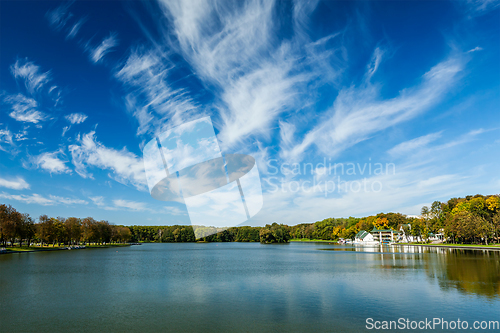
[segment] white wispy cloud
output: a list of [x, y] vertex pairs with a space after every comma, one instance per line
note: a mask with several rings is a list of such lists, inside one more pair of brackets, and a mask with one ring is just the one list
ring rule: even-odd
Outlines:
[[454, 152], [452, 148], [474, 141], [480, 135], [492, 131], [499, 130], [496, 128], [486, 129], [478, 128], [453, 138], [448, 137], [446, 141], [439, 144], [433, 144], [436, 140], [441, 138], [443, 131], [433, 133], [407, 141], [403, 142], [388, 150], [389, 155], [394, 158], [401, 158], [409, 164], [420, 165], [435, 163], [437, 158], [445, 153], [450, 154]]
[[60, 205], [60, 204], [67, 205], [76, 205], [74, 204], [82, 205], [86, 205], [89, 203], [84, 200], [73, 198], [69, 198], [52, 195], [50, 194], [48, 198], [42, 195], [36, 193], [27, 195], [24, 194], [20, 195], [15, 194], [11, 194], [4, 192], [0, 192], [0, 198], [22, 202], [29, 204], [37, 204], [45, 206]]
[[102, 207], [100, 206], [105, 206], [104, 199], [104, 197], [102, 196], [96, 196], [88, 198], [96, 205]]
[[[240, 6], [235, 3], [224, 3], [218, 4], [202, 1], [194, 3], [188, 3], [184, 1], [159, 1], [163, 7], [166, 15], [171, 18], [175, 27], [175, 33], [185, 55], [196, 67], [199, 74], [210, 80], [227, 81], [231, 75], [238, 75], [238, 70], [243, 71], [251, 70], [262, 59], [261, 52], [265, 53], [269, 51], [272, 27], [272, 11], [275, 4], [271, 1], [262, 2], [256, 1], [249, 1]], [[213, 24], [214, 20], [220, 20], [220, 26]]]
[[17, 141], [21, 141], [28, 140], [28, 130], [29, 126], [25, 126], [20, 132], [14, 134], [14, 140]]
[[89, 52], [92, 62], [96, 63], [100, 62], [105, 55], [112, 51], [113, 48], [118, 45], [118, 41], [116, 37], [116, 34], [110, 34], [108, 37], [104, 38], [102, 42], [97, 46], [96, 47], [92, 47], [89, 45], [86, 47], [88, 52]]
[[40, 67], [36, 65], [32, 62], [25, 59], [21, 59], [23, 60], [18, 60], [12, 65], [10, 67], [11, 72], [15, 79], [24, 81], [25, 86], [28, 92], [32, 95], [38, 91], [51, 80], [50, 72], [43, 73], [40, 69]]
[[150, 210], [145, 203], [141, 202], [131, 201], [130, 200], [116, 199], [117, 200], [113, 200], [113, 203], [116, 207], [128, 209], [134, 211], [150, 211]]
[[69, 198], [62, 197], [53, 195], [49, 195], [49, 198], [55, 202], [56, 202], [59, 204], [71, 205], [75, 204], [86, 205], [89, 203], [86, 201], [81, 199]]
[[22, 202], [29, 204], [38, 204], [46, 206], [57, 204], [52, 200], [44, 197], [38, 194], [24, 195], [20, 195], [10, 194], [3, 192], [0, 193], [0, 198], [11, 200], [14, 200]]
[[311, 29], [310, 28], [311, 15], [317, 7], [319, 0], [315, 0], [313, 1], [293, 1], [293, 24], [294, 30], [300, 40], [308, 40], [309, 38], [307, 31]]
[[465, 61], [458, 56], [448, 59], [436, 65], [423, 75], [421, 83], [415, 87], [402, 90], [398, 97], [390, 99], [380, 99], [379, 94], [379, 87], [369, 84], [365, 86], [344, 88], [339, 93], [332, 107], [326, 113], [320, 123], [307, 132], [303, 140], [295, 143], [289, 139], [281, 144], [281, 154], [283, 158], [292, 160], [301, 159], [303, 154], [310, 146], [315, 145], [319, 151], [334, 157], [346, 149], [358, 143], [367, 139], [372, 135], [387, 128], [411, 119], [435, 106], [456, 82], [464, 66]]
[[[155, 134], [170, 127], [215, 111], [214, 124], [219, 130], [218, 138], [224, 149], [242, 149], [244, 140], [261, 137], [265, 141], [269, 140], [278, 118], [283, 112], [303, 108], [296, 104], [299, 95], [307, 95], [303, 88], [314, 79], [335, 80], [341, 71], [337, 67], [338, 59], [344, 58], [345, 50], [340, 46], [335, 50], [331, 50], [342, 33], [335, 33], [313, 43], [302, 35], [291, 40], [280, 41], [276, 39], [276, 4], [272, 1], [263, 2], [250, 0], [240, 4], [203, 2], [189, 3], [182, 1], [160, 1], [160, 5], [171, 26], [159, 25], [167, 43], [166, 51], [162, 49], [161, 43], [153, 41], [155, 48], [149, 50], [142, 48], [133, 51], [124, 64], [117, 69], [115, 75], [130, 91], [125, 98], [126, 107], [139, 123], [138, 134], [150, 133]], [[178, 78], [179, 63], [169, 60], [178, 53], [184, 58], [195, 77], [203, 82], [215, 96], [213, 104], [202, 109]], [[304, 20], [303, 11], [297, 9], [297, 20]], [[304, 7], [309, 14], [316, 5], [311, 3]], [[304, 104], [315, 105], [313, 99]]]
[[112, 204], [107, 204], [103, 196], [96, 196], [88, 198], [92, 200], [92, 201], [98, 208], [110, 211], [120, 211], [127, 210], [125, 211], [146, 212], [155, 213], [155, 211], [149, 208], [146, 203], [128, 200], [122, 199], [118, 199], [112, 200]]
[[2, 144], [7, 144], [11, 146], [14, 146], [13, 138], [13, 134], [12, 133], [8, 128], [3, 128], [5, 129], [0, 129], [0, 150], [5, 151], [8, 149]]
[[436, 146], [430, 148], [430, 150], [438, 150], [447, 149], [453, 147], [470, 142], [477, 139], [477, 136], [487, 132], [498, 130], [498, 128], [494, 128], [488, 129], [479, 128], [479, 129], [470, 130], [469, 132], [463, 134], [458, 137], [440, 145], [436, 145]]
[[141, 190], [145, 190], [146, 186], [146, 181], [143, 162], [141, 158], [130, 152], [125, 148], [118, 150], [104, 146], [104, 145], [96, 140], [94, 131], [93, 131], [78, 138], [78, 143], [68, 147], [72, 157], [72, 162], [75, 167], [75, 171], [83, 178], [91, 178], [94, 176], [86, 170], [89, 167], [96, 167], [102, 169], [107, 169], [113, 171], [110, 175], [111, 178], [123, 184], [131, 184]]
[[68, 39], [73, 39], [78, 33], [81, 27], [85, 22], [86, 20], [83, 18], [82, 18], [72, 25], [72, 26], [69, 30], [66, 37]]
[[290, 78], [289, 73], [292, 68], [292, 63], [282, 62], [280, 67], [273, 63], [262, 66], [253, 72], [241, 77], [227, 85], [221, 97], [227, 107], [221, 107], [219, 111], [223, 122], [219, 137], [223, 144], [229, 148], [239, 143], [250, 135], [268, 135], [273, 122], [281, 113], [293, 105], [296, 92], [293, 87], [300, 81], [298, 77]]
[[[232, 147], [253, 134], [267, 136], [272, 125], [280, 113], [293, 105], [294, 97], [298, 90], [298, 84], [305, 80], [304, 75], [294, 75], [294, 68], [297, 64], [291, 43], [285, 41], [278, 44], [273, 37], [275, 29], [273, 13], [275, 4], [271, 1], [247, 1], [242, 4], [232, 3], [215, 3], [200, 1], [195, 4], [182, 1], [160, 1], [165, 14], [173, 24], [176, 37], [183, 55], [195, 70], [197, 76], [209, 84], [217, 86], [220, 90], [219, 96], [220, 102], [215, 106], [221, 116], [219, 137], [225, 147]], [[165, 31], [166, 36], [171, 32]]]
[[174, 207], [168, 206], [163, 209], [168, 213], [172, 215], [187, 215], [187, 214], [185, 210], [182, 210], [177, 207]]
[[55, 8], [51, 10], [46, 13], [46, 17], [49, 23], [49, 25], [57, 31], [65, 30], [66, 34], [66, 39], [69, 40], [73, 39], [78, 33], [85, 22], [86, 22], [87, 18], [82, 18], [78, 19], [69, 11], [74, 1], [68, 1]]
[[[21, 122], [37, 124], [36, 126], [40, 126], [39, 123], [48, 119], [49, 117], [45, 111], [52, 107], [57, 107], [60, 103], [62, 99], [62, 95], [61, 90], [56, 85], [50, 84], [52, 82], [50, 71], [43, 72], [40, 67], [26, 58], [17, 60], [14, 64], [10, 66], [10, 71], [15, 80], [19, 83], [17, 93], [0, 92], [3, 104], [10, 108], [9, 116], [14, 119]], [[16, 140], [19, 141], [26, 138], [26, 133], [27, 126], [22, 133], [16, 134]]]
[[75, 113], [64, 116], [66, 117], [64, 118], [73, 125], [74, 124], [78, 124], [82, 123], [86, 120], [88, 116], [84, 114], [80, 113]]
[[377, 47], [373, 53], [371, 60], [367, 67], [366, 76], [366, 80], [370, 82], [370, 80], [377, 70], [382, 60], [383, 55], [384, 51], [381, 48]]
[[120, 210], [123, 208], [107, 204], [103, 196], [95, 196], [93, 197], [89, 197], [95, 206], [96, 205], [98, 208], [110, 211], [115, 211]]
[[31, 158], [32, 163], [37, 167], [47, 171], [53, 174], [67, 173], [71, 173], [71, 169], [69, 169], [66, 164], [68, 162], [61, 159], [60, 160], [60, 156], [64, 154], [60, 150], [53, 152], [47, 152]]
[[0, 187], [3, 187], [16, 190], [28, 189], [31, 187], [30, 186], [24, 179], [20, 177], [10, 179], [0, 178]]
[[8, 95], [3, 99], [4, 103], [9, 105], [11, 109], [9, 116], [14, 119], [18, 121], [32, 123], [36, 124], [41, 121], [45, 120], [46, 116], [43, 112], [39, 111], [39, 107], [37, 101], [32, 98], [24, 96], [24, 95], [19, 93], [14, 95]]
[[497, 8], [500, 7], [500, 1], [498, 0], [467, 0], [465, 3], [470, 11], [476, 15], [479, 15]]
[[476, 47], [466, 52], [470, 53], [474, 52], [481, 51], [484, 49], [478, 46], [476, 46]]
[[62, 133], [62, 137], [64, 137], [66, 133], [71, 127], [72, 126], [67, 126], [63, 127]]
[[442, 131], [434, 133], [429, 134], [407, 141], [403, 142], [390, 149], [388, 152], [391, 155], [401, 155], [414, 152], [422, 147], [426, 146], [430, 143], [438, 139], [442, 136]]
[[131, 200], [119, 199], [112, 200], [113, 205], [109, 206], [105, 205], [102, 197], [95, 197], [97, 205], [101, 208], [108, 210], [126, 210], [138, 212], [147, 212], [155, 214], [163, 214], [167, 213], [173, 215], [186, 215], [186, 212], [176, 207], [167, 206], [160, 210], [156, 210], [149, 207], [147, 203], [135, 201]]
[[135, 117], [139, 124], [137, 134], [141, 135], [147, 133], [157, 133], [166, 129], [171, 124], [178, 125], [192, 117], [195, 112], [198, 116], [202, 112], [188, 95], [186, 90], [182, 88], [172, 88], [168, 81], [174, 66], [169, 60], [166, 53], [157, 50], [133, 50], [125, 62], [115, 73], [115, 77], [124, 84], [128, 92], [125, 98], [125, 104], [128, 111]]
[[74, 1], [67, 1], [61, 5], [51, 10], [46, 13], [46, 17], [52, 27], [57, 30], [61, 30], [65, 26], [68, 21], [74, 15], [69, 12], [69, 7], [70, 8]]

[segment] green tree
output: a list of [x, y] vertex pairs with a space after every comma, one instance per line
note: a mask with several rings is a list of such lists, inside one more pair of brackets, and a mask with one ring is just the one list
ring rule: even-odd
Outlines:
[[64, 223], [66, 231], [66, 234], [71, 245], [72, 244], [76, 244], [80, 242], [82, 235], [82, 229], [81, 220], [75, 217], [71, 217], [66, 219], [65, 223]]
[[87, 243], [97, 242], [99, 239], [99, 235], [97, 223], [92, 217], [87, 217], [82, 220], [82, 237], [84, 242]]
[[51, 218], [50, 218], [46, 215], [41, 215], [39, 218], [39, 222], [37, 226], [36, 238], [40, 239], [42, 246], [45, 244], [53, 243], [53, 242], [55, 238], [55, 232], [54, 223], [55, 219]]
[[32, 245], [31, 244], [31, 240], [35, 237], [35, 225], [34, 220], [28, 215], [30, 214], [23, 214], [22, 217], [22, 227], [20, 231], [20, 247], [23, 239], [25, 239], [28, 246]]
[[5, 240], [10, 242], [11, 246], [15, 246], [15, 241], [20, 229], [22, 222], [22, 215], [18, 212], [10, 205], [5, 207], [5, 210], [2, 223], [2, 230], [3, 236]]
[[428, 219], [430, 214], [430, 210], [428, 206], [423, 206], [421, 210], [421, 215], [424, 219]]
[[97, 241], [101, 244], [105, 244], [110, 242], [112, 234], [111, 227], [108, 221], [103, 220], [96, 223], [97, 229], [97, 233], [96, 237]]
[[66, 243], [67, 237], [67, 235], [65, 225], [65, 219], [61, 217], [57, 217], [59, 218], [54, 219], [53, 228], [54, 238], [54, 242], [57, 242], [58, 246], [62, 243]]
[[265, 244], [274, 243], [288, 243], [290, 238], [290, 233], [287, 226], [275, 222], [271, 225], [267, 225], [259, 230], [259, 234], [261, 243], [267, 243]]

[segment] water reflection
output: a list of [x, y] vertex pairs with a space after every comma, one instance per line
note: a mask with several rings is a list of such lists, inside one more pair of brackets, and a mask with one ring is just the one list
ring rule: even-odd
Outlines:
[[336, 246], [332, 248], [325, 248], [320, 250], [350, 252], [354, 252], [375, 255], [371, 259], [375, 268], [391, 270], [421, 270], [425, 272], [429, 279], [437, 281], [440, 288], [445, 291], [456, 290], [464, 294], [471, 294], [493, 298], [500, 296], [500, 251], [476, 250], [444, 248], [434, 248], [410, 246]]
[[427, 273], [429, 277], [437, 279], [441, 288], [445, 290], [452, 289], [456, 289], [464, 293], [482, 295], [492, 297], [500, 295], [500, 253], [496, 251], [479, 251], [455, 249], [437, 249], [441, 255], [431, 257], [426, 268]]

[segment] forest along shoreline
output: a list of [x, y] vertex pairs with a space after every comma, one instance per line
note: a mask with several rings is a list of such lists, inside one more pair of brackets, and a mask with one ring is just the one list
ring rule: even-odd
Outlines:
[[14, 253], [36, 251], [77, 249], [84, 246], [90, 248], [97, 247], [126, 246], [132, 243], [155, 242], [161, 243], [196, 242], [259, 242], [264, 244], [285, 243], [292, 241], [317, 241], [335, 243], [339, 241], [349, 243], [358, 238], [371, 232], [383, 232], [391, 235], [391, 244], [470, 249], [497, 250], [500, 246], [500, 195], [477, 195], [461, 198], [451, 198], [446, 202], [434, 201], [430, 207], [424, 206], [419, 216], [409, 216], [399, 213], [380, 213], [376, 215], [360, 218], [329, 218], [312, 223], [303, 223], [292, 226], [275, 223], [261, 227], [242, 226], [238, 227], [224, 228], [184, 225], [158, 226], [131, 226], [115, 225], [104, 220], [98, 221], [92, 218], [60, 217], [55, 218], [42, 215], [36, 221], [28, 214], [22, 214], [10, 205], [0, 204], [0, 253]]

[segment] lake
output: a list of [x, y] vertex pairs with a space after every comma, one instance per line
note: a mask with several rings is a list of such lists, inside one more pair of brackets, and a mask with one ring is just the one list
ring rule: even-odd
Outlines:
[[466, 320], [470, 328], [474, 321], [500, 320], [500, 251], [461, 250], [415, 247], [359, 247], [332, 245], [325, 243], [294, 243], [282, 245], [266, 245], [255, 243], [170, 243], [166, 244], [147, 244], [129, 247], [0, 255], [0, 332], [155, 332], [160, 331], [183, 332], [309, 332], [313, 331], [342, 332], [366, 331], [366, 319], [394, 321], [403, 318], [412, 321], [441, 318], [447, 321]]

